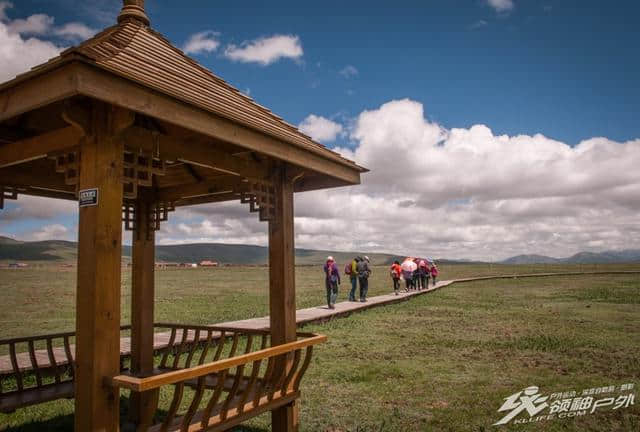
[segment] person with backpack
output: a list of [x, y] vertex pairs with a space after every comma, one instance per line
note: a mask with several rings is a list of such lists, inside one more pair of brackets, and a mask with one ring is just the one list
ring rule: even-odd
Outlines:
[[349, 301], [356, 302], [355, 295], [358, 283], [357, 263], [361, 257], [355, 257], [352, 261], [348, 263], [345, 267], [344, 273], [350, 277], [351, 289], [349, 295]]
[[434, 288], [436, 284], [436, 279], [439, 274], [439, 271], [435, 263], [433, 263], [430, 271], [433, 282]]
[[369, 258], [365, 255], [357, 264], [357, 271], [358, 279], [360, 287], [360, 302], [366, 302], [366, 300], [368, 289], [368, 279], [371, 273], [371, 270], [369, 264]]
[[338, 286], [340, 283], [340, 273], [337, 265], [333, 257], [329, 256], [324, 266], [326, 291], [327, 297], [327, 301], [329, 309], [334, 309], [337, 298], [338, 292]]
[[418, 264], [418, 269], [420, 281], [420, 285], [422, 289], [428, 289], [429, 277], [429, 270], [427, 264], [425, 260], [421, 259]]
[[390, 274], [393, 281], [393, 284], [395, 295], [399, 295], [400, 279], [402, 271], [399, 261], [396, 260], [391, 266], [390, 270]]

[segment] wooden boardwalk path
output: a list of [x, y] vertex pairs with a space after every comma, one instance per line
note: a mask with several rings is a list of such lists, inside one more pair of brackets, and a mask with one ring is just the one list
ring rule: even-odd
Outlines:
[[[311, 323], [327, 321], [334, 318], [346, 316], [352, 313], [375, 307], [392, 304], [408, 300], [413, 297], [429, 293], [452, 284], [457, 283], [485, 280], [561, 276], [590, 275], [639, 274], [640, 271], [606, 271], [551, 273], [538, 273], [514, 275], [504, 275], [484, 276], [441, 281], [426, 290], [406, 292], [400, 292], [399, 295], [389, 294], [371, 297], [364, 303], [347, 301], [336, 303], [335, 309], [329, 309], [326, 305], [296, 310], [296, 320], [298, 327]], [[218, 326], [241, 329], [269, 329], [269, 316], [264, 317], [213, 324]], [[168, 346], [170, 336], [170, 332], [159, 332], [154, 335], [154, 349], [160, 350]], [[18, 364], [21, 370], [27, 371], [32, 368], [31, 360], [28, 352], [17, 353]], [[47, 349], [35, 350], [36, 361], [39, 367], [47, 367], [49, 363]], [[9, 355], [0, 356], [0, 375], [9, 373], [13, 371]], [[55, 359], [58, 365], [65, 365], [67, 361], [65, 352], [63, 347], [53, 348]], [[130, 337], [123, 337], [120, 341], [120, 353], [125, 356], [130, 354]], [[179, 329], [176, 336], [179, 341], [182, 335]], [[71, 344], [71, 353], [75, 354], [75, 347]], [[187, 340], [193, 340], [194, 335], [189, 334]]]
[[[335, 304], [335, 309], [329, 309], [326, 305], [296, 310], [296, 320], [298, 327], [311, 323], [327, 321], [331, 319], [349, 315], [354, 312], [360, 311], [374, 307], [387, 305], [408, 300], [413, 297], [429, 293], [454, 283], [454, 280], [438, 282], [435, 287], [431, 285], [429, 289], [419, 291], [401, 292], [398, 295], [392, 294], [381, 295], [368, 298], [366, 302], [358, 302], [344, 301]], [[227, 327], [245, 329], [269, 329], [269, 316], [263, 317], [222, 323], [217, 325]]]
[[[301, 326], [313, 322], [319, 322], [346, 315], [373, 307], [395, 303], [407, 300], [415, 296], [425, 294], [453, 283], [453, 281], [442, 281], [437, 283], [435, 287], [431, 286], [428, 290], [406, 292], [400, 292], [397, 296], [392, 294], [370, 297], [365, 303], [344, 301], [336, 304], [334, 309], [329, 309], [326, 305], [297, 310], [296, 315], [297, 326]], [[213, 324], [219, 326], [240, 329], [269, 329], [269, 316], [264, 317]], [[170, 338], [170, 332], [160, 332], [154, 334], [154, 350], [160, 350], [168, 346]], [[28, 351], [16, 354], [18, 365], [23, 372], [32, 369], [32, 363]], [[39, 367], [47, 368], [50, 364], [48, 353], [46, 349], [35, 350], [36, 361]], [[0, 375], [13, 372], [10, 355], [0, 356]], [[56, 363], [61, 366], [67, 364], [67, 359], [64, 347], [54, 347], [53, 351]], [[121, 337], [120, 342], [120, 351], [123, 356], [129, 355], [131, 351], [130, 337]], [[182, 336], [181, 330], [177, 330], [176, 340], [180, 340]], [[188, 342], [194, 339], [194, 334], [189, 333], [187, 338]], [[75, 347], [71, 345], [72, 357], [75, 353]]]

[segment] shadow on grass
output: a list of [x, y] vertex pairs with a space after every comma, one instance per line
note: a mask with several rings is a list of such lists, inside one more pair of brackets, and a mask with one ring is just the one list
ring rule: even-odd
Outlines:
[[[74, 414], [67, 414], [54, 417], [48, 420], [28, 423], [3, 429], [2, 432], [39, 432], [43, 431], [56, 432], [72, 432], [74, 429]], [[121, 431], [126, 432], [135, 430], [134, 428], [128, 427], [127, 422], [129, 399], [126, 397], [120, 396], [120, 417]], [[268, 429], [240, 425], [230, 430], [234, 432], [267, 432]], [[155, 420], [160, 421], [166, 417], [167, 411], [159, 409], [156, 413]]]

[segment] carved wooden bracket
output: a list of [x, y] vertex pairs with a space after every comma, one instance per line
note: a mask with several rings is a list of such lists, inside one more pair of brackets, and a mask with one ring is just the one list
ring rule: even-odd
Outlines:
[[7, 186], [0, 186], [0, 210], [4, 208], [4, 200], [7, 199], [16, 200], [18, 196], [18, 194], [17, 189]]
[[[168, 221], [168, 213], [174, 211], [175, 207], [173, 203], [157, 202], [149, 204], [150, 207], [148, 215], [147, 228], [145, 235], [149, 240], [151, 232], [160, 230], [161, 222], [165, 222]], [[137, 237], [141, 234], [138, 229], [137, 218], [138, 206], [147, 204], [134, 201], [126, 201], [122, 207], [122, 220], [125, 225], [125, 230], [134, 232]]]
[[168, 213], [174, 211], [175, 207], [173, 203], [159, 202], [153, 204], [150, 213], [148, 226], [150, 230], [159, 231], [161, 222], [168, 221]]
[[275, 214], [274, 190], [273, 186], [270, 182], [249, 180], [248, 185], [248, 192], [240, 192], [240, 200], [242, 204], [249, 204], [250, 208], [250, 212], [258, 212], [260, 221], [267, 221], [272, 220]]
[[124, 159], [122, 180], [124, 188], [124, 199], [136, 199], [138, 194], [138, 186], [152, 186], [153, 182], [152, 179], [153, 175], [165, 175], [166, 169], [164, 160], [154, 156], [149, 152], [145, 152], [141, 150], [135, 152], [131, 151], [125, 150], [123, 157]]
[[124, 202], [122, 206], [122, 220], [125, 225], [125, 230], [130, 231], [134, 231], [136, 228], [136, 202]]
[[80, 150], [75, 150], [73, 151], [50, 156], [55, 162], [55, 171], [58, 173], [63, 173], [65, 178], [65, 184], [75, 186], [77, 197], [79, 185], [80, 155]]

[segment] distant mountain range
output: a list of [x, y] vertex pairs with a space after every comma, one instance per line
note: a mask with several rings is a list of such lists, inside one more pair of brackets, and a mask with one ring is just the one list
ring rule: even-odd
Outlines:
[[[268, 249], [264, 246], [211, 243], [196, 243], [177, 245], [160, 245], [156, 247], [156, 260], [166, 262], [199, 262], [203, 260], [212, 260], [227, 264], [264, 265], [268, 260]], [[33, 241], [20, 241], [0, 236], [0, 261], [74, 261], [77, 257], [77, 243], [59, 240]], [[518, 255], [500, 262], [504, 264], [587, 264], [596, 263], [640, 263], [640, 248], [620, 251], [610, 251], [598, 253], [582, 252], [567, 258], [556, 258], [540, 255]], [[307, 265], [323, 263], [328, 255], [332, 255], [338, 263], [345, 263], [357, 255], [368, 255], [372, 263], [378, 265], [389, 264], [395, 259], [402, 260], [403, 256], [381, 253], [349, 252], [303, 249], [296, 249], [296, 265]], [[475, 263], [472, 261], [445, 259], [435, 259], [439, 263]], [[131, 253], [131, 246], [123, 246], [123, 256], [129, 257]]]
[[596, 253], [592, 252], [581, 252], [566, 258], [557, 258], [540, 255], [517, 255], [500, 262], [504, 264], [595, 264], [620, 263], [640, 263], [640, 249], [628, 249], [617, 251], [608, 251]]
[[[179, 245], [156, 245], [156, 260], [164, 262], [199, 262], [203, 260], [213, 260], [220, 263], [229, 264], [262, 265], [268, 263], [268, 248], [262, 246], [209, 243], [196, 243]], [[35, 241], [31, 242], [20, 241], [5, 237], [0, 237], [0, 261], [71, 261], [77, 258], [77, 243], [73, 242], [57, 240]], [[390, 263], [398, 257], [388, 254], [301, 249], [296, 249], [296, 264], [302, 265], [323, 263], [328, 255], [332, 255], [338, 263], [345, 263], [357, 255], [367, 255], [373, 264], [385, 264]], [[131, 257], [131, 247], [124, 245], [123, 250], [123, 257]]]

